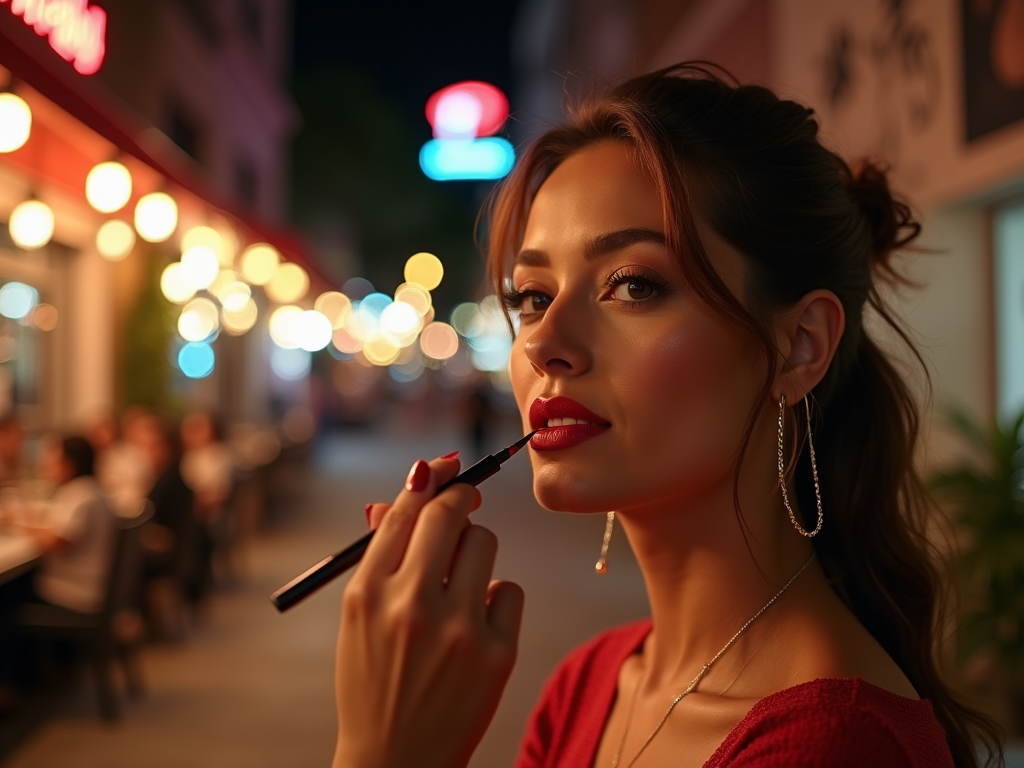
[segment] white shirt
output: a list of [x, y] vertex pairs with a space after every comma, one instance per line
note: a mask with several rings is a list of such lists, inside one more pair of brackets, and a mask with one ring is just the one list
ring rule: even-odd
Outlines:
[[44, 554], [34, 585], [39, 595], [51, 603], [85, 613], [95, 613], [101, 609], [113, 560], [116, 535], [116, 517], [94, 477], [82, 475], [57, 488], [48, 511], [47, 528], [69, 544]]

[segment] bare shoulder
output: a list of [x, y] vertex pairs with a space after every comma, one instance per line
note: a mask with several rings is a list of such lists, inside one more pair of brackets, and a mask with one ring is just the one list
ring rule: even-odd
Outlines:
[[776, 667], [778, 677], [784, 676], [786, 680], [776, 680], [772, 687], [783, 688], [824, 678], [857, 678], [902, 697], [916, 699], [921, 697], [899, 666], [829, 586], [823, 583], [819, 588], [808, 591], [784, 608], [778, 630], [769, 642], [772, 658], [785, 660]]

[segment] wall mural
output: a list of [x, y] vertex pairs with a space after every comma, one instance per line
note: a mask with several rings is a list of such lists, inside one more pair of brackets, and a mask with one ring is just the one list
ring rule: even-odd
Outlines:
[[891, 160], [898, 158], [904, 134], [922, 133], [934, 122], [942, 93], [940, 71], [933, 33], [920, 18], [913, 18], [914, 0], [880, 0], [870, 31], [857, 34], [849, 21], [841, 21], [833, 26], [824, 56], [819, 59], [821, 86], [826, 102], [834, 113], [840, 113], [854, 101], [856, 92], [866, 87], [873, 95], [876, 113], [879, 117], [878, 134], [872, 141], [872, 151]]
[[962, 16], [966, 137], [970, 141], [1024, 118], [1024, 0], [961, 0]]

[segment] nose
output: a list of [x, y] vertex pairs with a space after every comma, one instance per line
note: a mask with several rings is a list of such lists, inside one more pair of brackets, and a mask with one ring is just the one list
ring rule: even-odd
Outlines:
[[578, 376], [591, 369], [592, 357], [588, 339], [590, 335], [585, 309], [560, 296], [556, 296], [538, 321], [529, 326], [524, 324], [520, 332], [528, 334], [524, 344], [525, 354], [538, 376]]

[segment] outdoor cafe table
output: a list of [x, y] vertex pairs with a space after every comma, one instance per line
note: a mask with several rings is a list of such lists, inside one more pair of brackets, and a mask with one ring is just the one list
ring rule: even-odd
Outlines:
[[41, 554], [35, 541], [28, 533], [14, 528], [0, 529], [0, 584], [7, 582], [30, 569], [37, 561]]

